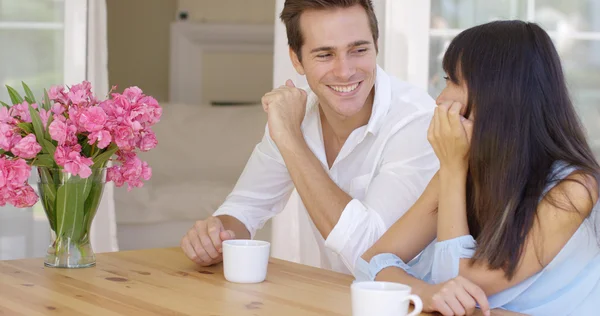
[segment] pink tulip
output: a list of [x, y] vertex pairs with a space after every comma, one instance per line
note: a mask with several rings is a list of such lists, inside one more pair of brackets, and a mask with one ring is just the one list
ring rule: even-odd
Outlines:
[[77, 143], [77, 134], [76, 136], [77, 129], [75, 125], [69, 120], [65, 121], [61, 120], [53, 120], [49, 127], [49, 133], [52, 139], [57, 141], [59, 145], [72, 144]]
[[[22, 102], [24, 103], [14, 105], [10, 108], [9, 112], [12, 117], [19, 117], [21, 121], [30, 123], [32, 122], [29, 110], [29, 103], [26, 101]], [[31, 105], [33, 108], [37, 108], [37, 103], [36, 105], [35, 103]]]
[[31, 159], [35, 157], [43, 149], [37, 142], [35, 134], [30, 134], [20, 140], [11, 150], [14, 155], [26, 159]]
[[81, 156], [81, 145], [77, 144], [71, 147], [67, 146], [57, 146], [54, 157], [56, 162], [59, 166], [63, 166], [66, 171], [74, 175], [78, 175], [82, 178], [86, 178], [91, 175], [91, 171], [90, 167], [93, 163], [92, 159], [85, 157]]
[[52, 113], [51, 111], [47, 111], [44, 109], [40, 108], [39, 110], [39, 114], [44, 128], [46, 128], [48, 127], [47, 123]]
[[103, 129], [105, 125], [107, 120], [107, 116], [103, 109], [99, 107], [93, 106], [95, 107], [90, 107], [84, 110], [79, 117], [79, 123], [86, 131], [91, 132], [95, 132], [99, 131]]
[[3, 106], [1, 106], [0, 109], [0, 123], [12, 124], [13, 125], [17, 124], [17, 120], [9, 114], [9, 109]]
[[20, 141], [22, 137], [17, 131], [17, 127], [13, 125], [4, 123], [0, 123], [0, 149], [7, 151], [11, 151], [14, 146]]
[[88, 140], [89, 138], [88, 144], [92, 145], [97, 142], [97, 147], [101, 149], [103, 149], [109, 146], [112, 140], [110, 132], [109, 132], [105, 130], [99, 130], [101, 131], [97, 131], [90, 133], [88, 136]]
[[158, 143], [158, 142], [155, 135], [153, 131], [148, 129], [142, 133], [139, 146], [140, 150], [144, 152], [148, 151], [156, 147]]
[[9, 202], [18, 208], [30, 207], [34, 205], [38, 200], [38, 196], [30, 185], [25, 185], [18, 188], [13, 191], [9, 200]]

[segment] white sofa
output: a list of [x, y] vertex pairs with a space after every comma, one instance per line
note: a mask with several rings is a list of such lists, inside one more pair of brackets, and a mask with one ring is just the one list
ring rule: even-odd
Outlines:
[[[233, 188], [253, 149], [263, 136], [267, 117], [260, 105], [223, 106], [171, 104], [161, 104], [163, 111], [162, 120], [153, 127], [159, 143], [155, 149], [140, 155], [142, 160], [148, 161], [153, 171], [152, 179], [144, 184], [144, 188], [136, 188], [128, 193], [126, 187], [115, 188], [115, 201], [117, 226], [128, 227], [135, 225], [150, 225], [154, 227], [165, 227], [169, 222], [189, 223], [209, 216], [223, 201]], [[166, 238], [173, 241], [166, 244], [144, 244], [139, 247], [125, 246], [122, 249], [171, 245], [175, 239], [179, 239], [183, 234], [182, 228], [178, 228]], [[124, 245], [124, 238], [131, 238], [132, 233], [119, 229], [119, 244]]]

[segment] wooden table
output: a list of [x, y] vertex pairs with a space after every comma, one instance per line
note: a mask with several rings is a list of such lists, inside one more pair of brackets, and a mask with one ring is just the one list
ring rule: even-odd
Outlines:
[[354, 280], [351, 276], [275, 259], [270, 259], [267, 281], [257, 284], [236, 284], [227, 282], [223, 277], [221, 265], [205, 268], [197, 266], [187, 259], [179, 248], [168, 248], [97, 254], [97, 267], [82, 269], [67, 269], [45, 268], [42, 259], [30, 259], [7, 261], [0, 261], [0, 315], [154, 315], [343, 315], [351, 315], [350, 283]]

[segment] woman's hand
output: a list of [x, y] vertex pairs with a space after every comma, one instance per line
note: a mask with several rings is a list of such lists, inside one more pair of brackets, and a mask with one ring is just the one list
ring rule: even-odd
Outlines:
[[423, 311], [428, 312], [438, 312], [445, 316], [458, 315], [471, 315], [474, 313], [477, 303], [483, 314], [489, 316], [490, 312], [489, 304], [486, 296], [483, 290], [479, 287], [465, 278], [459, 276], [441, 284], [429, 285], [421, 291], [420, 296], [423, 302]]
[[444, 168], [459, 169], [466, 172], [468, 165], [468, 156], [473, 126], [473, 122], [461, 116], [461, 111], [464, 106], [458, 102], [447, 102], [439, 105], [436, 109], [428, 130], [428, 140], [432, 146], [440, 162], [440, 167]]

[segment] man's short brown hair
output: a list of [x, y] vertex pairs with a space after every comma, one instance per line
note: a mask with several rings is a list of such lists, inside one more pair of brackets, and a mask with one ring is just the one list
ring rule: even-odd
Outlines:
[[307, 10], [321, 10], [339, 8], [346, 8], [358, 5], [362, 6], [366, 10], [375, 47], [377, 48], [377, 42], [379, 34], [377, 18], [374, 12], [371, 0], [286, 0], [280, 18], [285, 25], [288, 39], [288, 45], [296, 54], [301, 61], [301, 50], [304, 40], [300, 27], [300, 17], [303, 12]]

